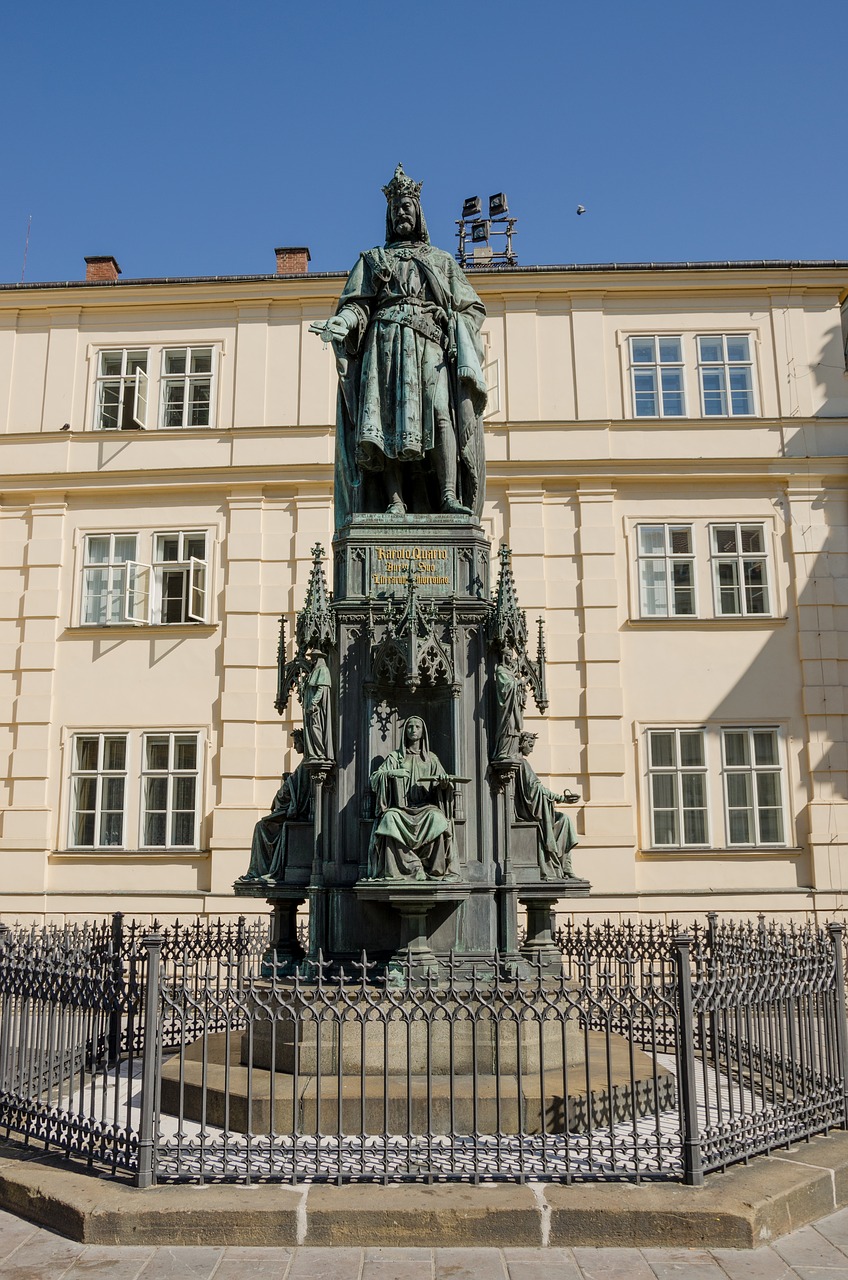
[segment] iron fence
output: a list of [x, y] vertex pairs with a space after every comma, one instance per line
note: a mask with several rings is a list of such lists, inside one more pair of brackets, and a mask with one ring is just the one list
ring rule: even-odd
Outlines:
[[151, 929], [119, 917], [80, 927], [0, 930], [0, 1127], [10, 1136], [115, 1173], [128, 1171], [142, 1187], [156, 1180], [374, 1180], [677, 1179], [697, 1184], [709, 1171], [847, 1123], [844, 928], [708, 920], [684, 932], [672, 923], [566, 924], [554, 935], [563, 964], [517, 968], [510, 957], [451, 958], [436, 971], [401, 965], [382, 970], [363, 956], [339, 969], [316, 957], [296, 975], [262, 975], [269, 939], [266, 920], [179, 924]]

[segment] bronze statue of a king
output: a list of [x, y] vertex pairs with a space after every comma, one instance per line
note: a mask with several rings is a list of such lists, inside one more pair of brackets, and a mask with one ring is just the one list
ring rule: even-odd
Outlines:
[[313, 329], [334, 346], [339, 376], [335, 486], [336, 528], [354, 512], [481, 514], [484, 490], [483, 413], [486, 401], [480, 333], [485, 307], [451, 255], [431, 245], [420, 201], [421, 183], [412, 182], [399, 164], [391, 181], [383, 190], [387, 200], [385, 245], [364, 251], [349, 276], [332, 319]]

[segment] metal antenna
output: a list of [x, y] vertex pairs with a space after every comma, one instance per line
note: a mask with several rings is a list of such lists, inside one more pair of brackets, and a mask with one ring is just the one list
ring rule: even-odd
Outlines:
[[30, 214], [28, 219], [22, 268], [21, 279], [21, 283], [24, 282], [26, 266], [32, 221], [32, 215]]

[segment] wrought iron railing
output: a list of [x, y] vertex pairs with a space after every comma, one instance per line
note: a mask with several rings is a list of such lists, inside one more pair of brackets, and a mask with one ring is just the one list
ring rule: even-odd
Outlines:
[[264, 961], [269, 943], [267, 920], [146, 926], [116, 918], [82, 926], [0, 929], [0, 1132], [112, 1172], [130, 1171], [141, 1186], [156, 1180], [420, 1180], [672, 1178], [698, 1183], [709, 1171], [847, 1123], [844, 927], [721, 922], [715, 916], [684, 931], [674, 923], [564, 924], [555, 935], [563, 965], [520, 969], [506, 957], [450, 958], [437, 973], [395, 966], [382, 970], [363, 957], [340, 968], [315, 957], [295, 976], [276, 976]]

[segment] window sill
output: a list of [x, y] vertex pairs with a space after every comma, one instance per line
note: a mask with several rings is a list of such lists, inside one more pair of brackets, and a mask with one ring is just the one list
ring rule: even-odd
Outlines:
[[724, 415], [679, 415], [633, 416], [621, 420], [626, 425], [639, 425], [643, 424], [666, 425], [678, 425], [708, 426], [714, 424], [718, 425], [737, 422], [744, 422], [773, 421], [773, 419], [767, 419], [761, 414], [752, 414]]
[[639, 852], [639, 856], [645, 859], [666, 859], [670, 857], [692, 859], [733, 858], [755, 856], [784, 856], [793, 858], [806, 851], [803, 846], [769, 845], [756, 846], [752, 845], [727, 847], [680, 847], [676, 846], [643, 848]]
[[68, 849], [51, 851], [50, 858], [63, 861], [120, 860], [126, 862], [137, 859], [146, 863], [153, 861], [169, 862], [206, 860], [211, 856], [209, 850], [187, 850], [183, 848], [171, 850], [164, 849], [148, 850], [134, 850], [115, 847], [99, 849]]
[[770, 629], [784, 625], [788, 622], [788, 616], [732, 616], [708, 617], [674, 616], [651, 618], [630, 618], [624, 624], [626, 628], [643, 629], [665, 629], [669, 627], [680, 629]]
[[125, 623], [103, 624], [82, 624], [65, 627], [65, 634], [76, 636], [95, 635], [99, 636], [112, 635], [126, 636], [135, 635], [142, 635], [153, 632], [159, 634], [196, 635], [211, 635], [219, 628], [217, 623], [186, 622], [184, 623], [147, 623], [133, 624]]

